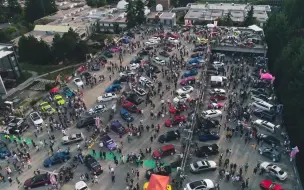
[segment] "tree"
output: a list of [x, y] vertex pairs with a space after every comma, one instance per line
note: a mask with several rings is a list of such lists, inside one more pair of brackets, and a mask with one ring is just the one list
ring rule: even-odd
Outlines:
[[145, 6], [145, 5], [142, 0], [136, 0], [135, 3], [135, 10], [137, 25], [140, 25], [146, 22], [145, 13], [144, 14]]
[[22, 10], [20, 5], [18, 1], [19, 0], [7, 0], [8, 5], [7, 9], [8, 8], [9, 15], [8, 15], [10, 18], [21, 14]]
[[136, 13], [137, 13], [134, 5], [135, 5], [134, 1], [129, 1], [129, 3], [128, 3], [126, 12], [127, 12], [126, 18], [127, 24], [127, 28], [134, 28], [132, 27], [136, 26], [137, 22], [136, 17]]
[[156, 0], [148, 0], [147, 7], [152, 7], [156, 6]]
[[51, 14], [57, 11], [57, 6], [56, 8], [55, 0], [26, 0], [25, 3], [24, 15], [26, 20], [31, 23], [38, 19]]
[[256, 23], [256, 20], [253, 16], [254, 12], [254, 8], [252, 5], [246, 16], [243, 24], [244, 24], [245, 27], [247, 27]]

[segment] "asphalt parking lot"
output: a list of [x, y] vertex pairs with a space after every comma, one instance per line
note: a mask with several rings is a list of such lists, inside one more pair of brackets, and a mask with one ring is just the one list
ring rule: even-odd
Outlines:
[[[226, 112], [222, 108], [223, 118], [220, 122], [221, 123], [220, 132], [220, 139], [216, 141], [198, 142], [198, 146], [201, 146], [216, 143], [219, 147], [219, 154], [205, 158], [199, 158], [194, 155], [188, 160], [185, 169], [186, 176], [183, 184], [197, 180], [206, 179], [210, 179], [215, 183], [219, 183], [221, 189], [232, 190], [240, 189], [240, 183], [232, 183], [224, 179], [219, 176], [219, 169], [198, 174], [192, 174], [189, 170], [189, 164], [203, 159], [212, 160], [218, 163], [220, 154], [223, 153], [223, 160], [229, 157], [230, 163], [235, 163], [239, 166], [244, 166], [247, 162], [249, 167], [247, 172], [242, 175], [244, 179], [249, 178], [248, 189], [259, 189], [259, 182], [265, 179], [270, 179], [281, 184], [286, 189], [295, 189], [295, 179], [288, 155], [282, 155], [282, 160], [275, 164], [288, 172], [288, 177], [286, 181], [281, 182], [267, 174], [259, 175], [253, 175], [253, 169], [257, 164], [265, 161], [272, 162], [258, 153], [259, 144], [255, 150], [252, 146], [257, 144], [256, 140], [252, 140], [245, 144], [244, 137], [233, 136], [231, 141], [227, 141], [226, 137], [226, 132], [224, 128]], [[125, 181], [126, 173], [137, 167], [135, 163], [128, 163], [115, 165], [112, 154], [104, 147], [100, 149], [99, 145], [98, 139], [88, 150], [84, 148], [84, 142], [80, 143], [83, 149], [83, 154], [92, 153], [93, 148], [97, 153], [96, 158], [105, 171], [98, 178], [99, 184], [92, 184], [91, 181], [87, 182], [91, 190], [122, 190], [126, 188], [127, 184]], [[145, 130], [140, 137], [132, 136], [129, 143], [125, 134], [121, 139], [119, 135], [112, 131], [109, 132], [109, 136], [119, 145], [123, 142], [122, 155], [125, 155], [133, 153], [138, 154], [141, 149], [144, 153], [147, 147], [151, 147], [152, 151], [161, 148], [164, 144], [159, 143], [155, 138], [152, 143], [150, 139], [152, 133], [150, 128], [149, 133]], [[138, 107], [143, 110], [143, 114], [131, 114], [134, 118], [133, 124], [138, 127], [141, 121], [144, 126], [153, 124], [156, 126], [161, 125], [160, 131], [157, 136], [171, 130], [180, 128], [174, 125], [173, 129], [164, 126], [165, 120], [170, 118], [169, 112], [162, 118], [151, 118], [150, 114], [152, 109], [156, 112], [161, 109], [161, 98], [157, 95], [151, 99], [156, 108], [152, 108], [150, 104], [143, 103]], [[85, 86], [83, 98], [87, 108], [91, 108], [96, 105], [96, 98], [105, 92], [105, 89], [120, 75], [117, 71], [111, 76], [111, 80], [108, 79], [110, 74], [105, 68], [100, 71], [91, 73], [98, 75], [105, 75], [105, 81], [99, 83], [92, 88]], [[22, 184], [27, 179], [33, 176], [33, 172], [38, 168], [42, 172], [47, 171], [57, 173], [59, 168], [63, 165], [69, 165], [70, 162], [63, 164], [55, 165], [49, 168], [44, 168], [42, 164], [44, 159], [47, 158], [47, 150], [41, 150], [37, 153], [34, 149], [31, 151], [32, 169], [27, 169], [18, 177]], [[144, 156], [143, 165], [138, 167], [140, 175], [138, 179], [134, 178], [134, 186], [137, 182], [141, 188], [146, 181], [144, 176], [147, 169], [155, 167], [155, 162], [151, 155], [148, 154]], [[164, 94], [162, 98], [166, 102], [169, 98], [170, 102], [176, 96], [171, 93], [175, 90], [174, 84], [169, 82], [159, 72], [157, 80], [162, 82]], [[81, 175], [89, 171], [84, 165], [80, 164], [75, 170], [73, 179], [67, 183], [63, 185], [62, 189], [74, 189], [75, 183], [79, 181]], [[33, 134], [34, 126], [23, 135], [23, 138], [30, 142], [32, 138], [37, 144], [40, 140], [49, 139], [45, 129], [36, 139]], [[88, 138], [94, 132], [81, 129], [75, 128], [75, 121], [67, 130], [68, 135], [81, 132]], [[213, 88], [206, 82], [205, 95], [203, 101], [203, 108], [199, 112], [206, 110], [209, 103], [209, 90]], [[54, 147], [65, 150], [69, 146], [61, 145], [60, 139], [63, 136], [60, 130], [54, 132], [56, 139]], [[140, 48], [134, 52], [125, 54], [122, 66], [126, 66], [137, 54]], [[182, 153], [182, 146], [180, 141], [176, 140], [166, 144], [174, 144], [177, 154]], [[100, 115], [101, 121], [105, 126], [109, 121], [109, 111]], [[122, 108], [118, 106], [117, 111], [112, 120], [118, 120], [125, 126], [128, 124], [120, 118], [119, 110]], [[165, 164], [169, 164], [176, 159], [177, 155], [173, 155], [162, 159]], [[193, 44], [180, 39], [186, 50], [194, 50]], [[115, 183], [112, 183], [109, 167], [114, 167], [115, 175]], [[191, 97], [199, 97], [198, 90], [198, 85], [193, 85], [195, 90], [191, 93]], [[76, 155], [77, 149], [76, 144], [72, 144], [70, 150], [72, 156]], [[99, 151], [107, 152], [107, 156], [106, 160], [100, 160]], [[12, 187], [7, 184], [2, 184], [4, 189], [18, 189], [15, 182]], [[72, 89], [76, 89], [75, 83], [71, 82], [66, 85]], [[117, 102], [111, 101], [104, 104], [109, 108]], [[179, 51], [175, 48], [173, 52], [168, 52], [171, 56], [176, 53], [179, 58]], [[226, 123], [231, 127], [235, 127], [237, 122], [231, 121]], [[119, 64], [118, 58], [114, 56], [115, 57], [108, 60]], [[188, 134], [181, 129], [181, 140]], [[181, 113], [187, 117], [193, 107], [190, 107], [189, 111]], [[143, 40], [136, 37], [136, 40], [145, 41], [150, 37], [146, 35]], [[171, 175], [171, 179], [175, 179], [176, 173], [175, 169]], [[123, 90], [128, 91], [128, 84], [123, 84]], [[228, 155], [224, 152], [228, 149], [232, 149], [232, 153]], [[50, 187], [39, 187], [38, 190], [48, 189]], [[164, 89], [165, 85], [171, 86], [169, 90]], [[232, 89], [223, 88], [230, 94]], [[179, 76], [177, 88], [182, 87], [178, 84], [181, 80]], [[200, 71], [196, 78], [201, 78]], [[182, 69], [179, 73], [183, 73], [186, 69]], [[189, 55], [184, 57], [186, 61], [189, 57]], [[119, 160], [119, 155], [115, 153], [118, 158]], [[236, 66], [238, 64], [230, 63]], [[279, 136], [279, 132], [275, 135]], [[228, 72], [227, 76], [231, 73]]]

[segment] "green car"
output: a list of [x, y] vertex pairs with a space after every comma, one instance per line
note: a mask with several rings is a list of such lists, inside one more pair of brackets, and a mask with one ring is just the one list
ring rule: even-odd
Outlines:
[[42, 102], [40, 105], [42, 111], [46, 113], [51, 114], [56, 113], [56, 110], [47, 102]]

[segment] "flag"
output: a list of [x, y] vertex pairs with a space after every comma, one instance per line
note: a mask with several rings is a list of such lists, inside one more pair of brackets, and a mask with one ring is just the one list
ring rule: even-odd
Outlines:
[[294, 158], [299, 151], [298, 147], [297, 146], [293, 148], [292, 149], [290, 153], [290, 157], [291, 159]]

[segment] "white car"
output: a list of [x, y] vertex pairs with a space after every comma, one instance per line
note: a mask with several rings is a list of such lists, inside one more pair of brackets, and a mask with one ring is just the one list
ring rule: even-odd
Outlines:
[[214, 118], [222, 116], [222, 111], [218, 110], [206, 110], [208, 111], [203, 111], [202, 114], [204, 118]]
[[152, 37], [148, 40], [151, 41], [160, 41], [162, 39], [158, 37]]
[[178, 44], [179, 42], [180, 41], [171, 37], [168, 38], [168, 39], [171, 43]]
[[98, 102], [103, 102], [110, 101], [114, 99], [117, 99], [117, 95], [114, 93], [106, 93], [106, 94], [99, 96], [97, 99]]
[[38, 112], [34, 112], [30, 113], [30, 117], [31, 121], [35, 124], [33, 125], [41, 125], [43, 123], [43, 119], [42, 118], [39, 114]]
[[145, 77], [140, 77], [139, 79], [139, 83], [140, 83], [145, 86], [149, 87], [153, 86], [153, 82], [152, 82], [148, 79]]
[[198, 173], [206, 171], [214, 170], [218, 167], [217, 166], [216, 162], [209, 160], [210, 161], [204, 160], [202, 161], [198, 161], [194, 163], [190, 164], [190, 171], [193, 173]]
[[145, 96], [147, 93], [144, 89], [140, 88], [136, 88], [135, 87], [134, 92], [140, 96]]
[[134, 63], [130, 64], [129, 68], [130, 66], [130, 70], [135, 70], [139, 68], [140, 66], [140, 64], [138, 63]]
[[188, 94], [180, 94], [180, 95], [174, 98], [173, 101], [175, 104], [180, 103], [185, 103], [190, 97], [190, 95]]
[[259, 127], [261, 127], [273, 133], [278, 129], [280, 128], [280, 125], [275, 125], [272, 123], [264, 120], [258, 119], [254, 121], [253, 120], [253, 124]]
[[176, 93], [180, 95], [183, 94], [187, 94], [193, 92], [194, 88], [191, 86], [185, 86], [181, 88], [176, 91]]
[[162, 60], [158, 57], [154, 57], [153, 61], [158, 64], [161, 65], [165, 65], [165, 60]]
[[215, 94], [224, 95], [226, 94], [226, 91], [223, 89], [213, 88], [215, 89], [210, 90], [210, 94], [213, 95]]
[[127, 71], [121, 72], [119, 74], [120, 77], [127, 76], [135, 75], [136, 73], [134, 71], [130, 70], [125, 70]]
[[63, 136], [62, 139], [62, 144], [69, 144], [82, 141], [83, 139], [84, 141], [84, 137], [83, 133], [75, 133], [77, 134], [73, 134], [69, 136]]
[[80, 181], [76, 183], [75, 186], [75, 190], [90, 190], [90, 189], [84, 181]]
[[83, 82], [80, 78], [76, 78], [73, 80], [77, 87], [82, 87], [84, 83]]
[[224, 65], [224, 63], [216, 61], [214, 62], [213, 63], [214, 67], [218, 67], [217, 68], [225, 66]]
[[204, 179], [196, 181], [195, 181], [188, 183], [184, 189], [185, 190], [213, 190], [215, 189], [215, 185], [213, 181], [209, 179]]
[[282, 181], [286, 179], [288, 177], [287, 172], [286, 172], [279, 167], [274, 164], [267, 162], [263, 162], [260, 164], [260, 168], [264, 168], [266, 172], [268, 172], [272, 175], [276, 177], [278, 179]]
[[263, 95], [258, 96], [260, 95], [253, 95], [252, 94], [251, 99], [258, 102], [261, 101], [259, 102], [264, 101], [268, 102], [272, 100], [272, 97], [268, 97]]
[[99, 113], [102, 113], [106, 111], [106, 106], [102, 105], [97, 105], [92, 108], [88, 110], [88, 113], [91, 115]]
[[158, 41], [148, 41], [144, 43], [147, 45], [153, 45], [151, 46], [158, 44]]

